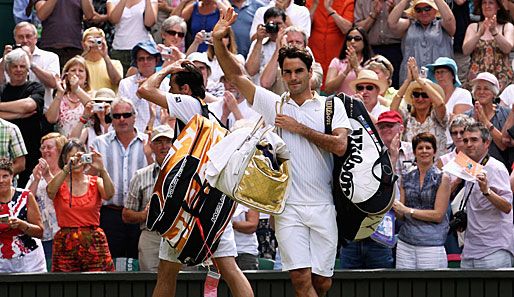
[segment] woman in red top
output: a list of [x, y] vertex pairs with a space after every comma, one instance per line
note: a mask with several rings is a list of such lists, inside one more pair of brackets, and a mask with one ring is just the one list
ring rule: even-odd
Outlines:
[[48, 196], [53, 200], [58, 224], [61, 229], [55, 236], [53, 250], [52, 271], [115, 271], [104, 231], [99, 227], [100, 211], [102, 200], [110, 200], [114, 194], [114, 185], [108, 173], [103, 166], [102, 156], [91, 147], [91, 167], [100, 173], [100, 177], [84, 175], [85, 165], [81, 159], [85, 152], [85, 146], [76, 139], [72, 139], [64, 144], [58, 163], [61, 169], [47, 185]]

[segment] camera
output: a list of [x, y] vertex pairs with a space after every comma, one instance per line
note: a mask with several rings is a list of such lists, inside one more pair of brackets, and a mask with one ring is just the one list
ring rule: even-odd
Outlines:
[[83, 154], [81, 157], [81, 163], [85, 164], [89, 164], [92, 163], [92, 154], [90, 153], [86, 154]]
[[103, 42], [102, 38], [98, 37], [97, 38], [93, 38], [92, 45], [95, 46], [101, 47]]
[[264, 25], [266, 30], [266, 33], [278, 33], [279, 29], [277, 24], [275, 24], [272, 20]]
[[13, 44], [12, 46], [12, 50], [19, 49], [17, 48], [22, 48], [22, 45], [20, 44]]
[[93, 103], [92, 105], [92, 109], [93, 113], [95, 111], [103, 111], [105, 110], [104, 103]]
[[465, 229], [466, 229], [467, 225], [467, 213], [463, 210], [459, 210], [461, 211], [456, 212], [453, 216], [449, 223], [450, 229], [449, 228], [449, 233], [451, 233], [455, 231], [460, 228]]
[[420, 69], [420, 70], [419, 74], [421, 78], [426, 79], [428, 74], [428, 68], [424, 66], [423, 65]]
[[168, 55], [172, 55], [172, 51], [171, 48], [167, 47], [163, 47], [161, 53], [161, 54]]
[[212, 37], [212, 32], [206, 32], [205, 34], [204, 32], [203, 39], [205, 41], [209, 41]]

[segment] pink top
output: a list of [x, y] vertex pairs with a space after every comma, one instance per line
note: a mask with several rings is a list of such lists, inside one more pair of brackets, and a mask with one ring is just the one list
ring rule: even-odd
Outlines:
[[80, 196], [73, 196], [71, 208], [70, 207], [70, 192], [65, 181], [61, 185], [53, 201], [59, 227], [74, 227], [99, 226], [100, 210], [102, 204], [102, 200], [97, 188], [97, 176], [88, 176], [89, 181], [89, 185], [86, 193]]
[[[76, 108], [72, 109], [70, 105], [68, 104], [67, 100], [63, 98], [60, 105], [60, 110], [59, 119], [57, 123], [57, 129], [59, 133], [69, 138], [73, 128], [77, 125], [84, 110], [84, 106], [81, 102]], [[64, 95], [67, 96], [69, 95]]]
[[[342, 85], [339, 86], [336, 92], [338, 94], [342, 92], [346, 94], [351, 96], [352, 95], [356, 93], [351, 89], [349, 85], [351, 81], [355, 80], [357, 78], [355, 73], [354, 71], [350, 71], [344, 80]], [[347, 58], [343, 59], [345, 60], [340, 60], [338, 57], [334, 57], [329, 65], [329, 69], [334, 68], [338, 70], [337, 76], [343, 73], [349, 65], [349, 62]]]

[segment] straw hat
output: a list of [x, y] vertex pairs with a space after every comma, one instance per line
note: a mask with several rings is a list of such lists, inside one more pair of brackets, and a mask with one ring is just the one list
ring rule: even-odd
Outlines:
[[416, 14], [415, 7], [420, 4], [427, 4], [431, 6], [435, 11], [436, 9], [436, 13], [435, 17], [439, 17], [440, 15], [439, 11], [437, 7], [437, 6], [433, 0], [412, 0], [410, 6], [408, 9], [404, 10], [404, 12], [409, 18], [416, 19]]
[[[422, 86], [416, 81], [412, 81], [409, 85], [407, 89], [405, 94], [404, 99], [408, 104], [412, 105], [412, 96], [413, 90], [418, 89], [422, 89]], [[431, 86], [440, 94], [442, 98], [445, 98], [444, 92], [442, 88], [437, 84], [428, 79], [424, 79], [425, 83], [430, 85]]]
[[378, 87], [379, 89], [379, 93], [381, 94], [386, 91], [388, 87], [387, 83], [384, 82], [378, 79], [378, 76], [374, 71], [366, 69], [361, 69], [363, 70], [360, 70], [356, 79], [350, 82], [349, 86], [357, 93], [356, 86], [359, 84], [365, 83], [372, 84]]
[[95, 97], [91, 100], [96, 101], [101, 101], [108, 102], [112, 102], [116, 96], [113, 90], [108, 88], [102, 88], [98, 90], [97, 90], [95, 94]]

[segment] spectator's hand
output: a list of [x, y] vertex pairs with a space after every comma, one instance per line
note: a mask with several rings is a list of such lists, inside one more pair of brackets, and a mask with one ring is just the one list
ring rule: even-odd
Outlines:
[[103, 37], [102, 39], [102, 44], [99, 48], [99, 51], [102, 57], [104, 58], [108, 56], [108, 47], [105, 39]]
[[324, 5], [327, 12], [333, 10], [332, 8], [333, 2], [333, 0], [324, 0]]
[[[39, 164], [35, 166], [32, 172], [32, 173], [34, 177], [35, 182], [39, 182], [43, 174], [42, 171], [41, 166], [41, 162], [39, 162]], [[38, 159], [40, 160], [43, 158]]]
[[22, 231], [24, 231], [26, 230], [28, 226], [28, 222], [27, 222], [16, 217], [9, 217], [7, 224], [9, 224], [12, 229], [18, 229]]
[[275, 119], [275, 126], [286, 130], [291, 132], [296, 133], [296, 129], [298, 128], [298, 122], [293, 118], [289, 116], [282, 114], [277, 114], [276, 118]]
[[176, 118], [170, 116], [167, 110], [163, 108], [160, 108], [160, 120], [161, 124], [165, 124], [174, 129], [176, 120]]
[[404, 215], [410, 212], [410, 208], [406, 207], [401, 201], [395, 200], [392, 207], [395, 212], [401, 215]]
[[74, 75], [70, 76], [72, 77], [68, 76], [71, 92], [75, 92], [79, 86], [79, 79], [77, 75]]
[[256, 36], [256, 40], [259, 42], [261, 42], [265, 37], [269, 37], [269, 35], [266, 31], [266, 29], [264, 25], [263, 24], [259, 24], [257, 28]]
[[234, 112], [238, 110], [238, 104], [236, 99], [234, 95], [229, 91], [225, 91], [224, 96], [224, 106], [226, 103], [226, 105], [231, 112]]
[[381, 12], [383, 6], [384, 0], [373, 0], [372, 7], [372, 11], [371, 16], [376, 19], [377, 17]]
[[91, 100], [89, 101], [88, 101], [84, 108], [84, 110], [82, 116], [84, 119], [88, 119], [92, 116], [93, 112], [92, 111], [92, 107], [94, 102]]
[[489, 23], [489, 28], [488, 28], [491, 34], [493, 34], [497, 33], [496, 26], [497, 24], [496, 15], [493, 15], [492, 19], [491, 17]]
[[481, 104], [477, 101], [475, 103], [475, 110], [474, 114], [475, 120], [480, 122], [487, 126], [488, 128], [489, 124], [489, 120], [485, 113], [483, 108]]
[[166, 0], [158, 0], [158, 10], [163, 12], [168, 13], [170, 12], [170, 7], [167, 2]]
[[156, 119], [156, 105], [153, 103], [149, 101], [148, 100], [148, 105], [150, 117], [150, 120], [153, 127], [154, 120]]
[[485, 171], [482, 171], [477, 174], [476, 178], [479, 185], [480, 189], [482, 193], [486, 193], [488, 190], [488, 186], [487, 182], [488, 182], [487, 176]]
[[102, 159], [102, 155], [98, 152], [95, 150], [93, 146], [90, 146], [90, 148], [92, 155], [92, 163], [90, 164], [92, 168], [99, 172], [100, 171], [104, 169], [103, 161]]
[[3, 56], [3, 61], [5, 61], [5, 56], [13, 50], [12, 45], [5, 45]]
[[205, 30], [202, 30], [198, 32], [195, 36], [193, 43], [197, 44], [198, 45], [204, 42], [203, 38], [205, 33]]
[[111, 105], [108, 103], [104, 103], [104, 111], [102, 111], [97, 112], [102, 115], [101, 118], [105, 118], [103, 117], [107, 114], [110, 114], [111, 110]]
[[394, 7], [395, 5], [394, 0], [387, 0], [386, 2], [386, 6], [388, 13], [390, 13]]
[[137, 79], [136, 80], [135, 82], [139, 85], [139, 86], [146, 81], [147, 78], [145, 77], [141, 77]]
[[349, 60], [352, 70], [356, 71], [359, 67], [359, 63], [355, 49], [351, 46], [349, 46], [346, 51], [348, 60]]
[[277, 50], [279, 50], [279, 49], [287, 46], [288, 45], [286, 40], [287, 34], [286, 34], [284, 29], [282, 27], [277, 34]]
[[32, 53], [29, 47], [25, 45], [26, 46], [22, 46], [22, 49], [25, 51], [29, 58], [29, 66], [28, 64], [29, 68], [31, 66], [33, 61], [32, 58]]
[[54, 76], [54, 80], [56, 85], [57, 93], [56, 97], [64, 95], [65, 90], [65, 86], [63, 81], [61, 79], [56, 73]]
[[153, 152], [151, 146], [150, 147], [151, 132], [149, 131], [145, 131], [145, 135], [146, 133], [148, 136], [148, 138], [143, 140], [143, 151], [146, 157], [147, 156], [152, 156]]
[[410, 57], [408, 61], [408, 67], [410, 70], [411, 75], [413, 80], [416, 80], [417, 82], [418, 78], [420, 78], [418, 70], [416, 61], [414, 57]]
[[103, 18], [104, 17], [95, 11], [93, 15], [89, 21], [91, 23], [96, 24], [100, 24], [104, 22]]
[[280, 8], [285, 12], [287, 8], [287, 6], [289, 3], [289, 1], [287, 0], [275, 0], [275, 6]]
[[485, 31], [490, 29], [490, 19], [486, 17], [482, 24], [478, 23], [479, 29], [478, 27], [478, 32], [479, 36], [484, 36], [482, 35], [486, 32]]
[[394, 166], [397, 159], [398, 159], [400, 146], [401, 146], [401, 137], [399, 131], [393, 138], [392, 140], [389, 149], [391, 162], [392, 161], [394, 160], [394, 163], [392, 162], [393, 167]]

